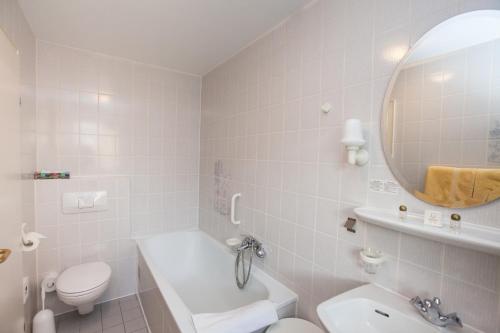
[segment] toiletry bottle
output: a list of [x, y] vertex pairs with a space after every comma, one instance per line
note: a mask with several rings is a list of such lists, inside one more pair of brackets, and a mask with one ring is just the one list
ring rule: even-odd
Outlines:
[[461, 216], [458, 214], [454, 213], [450, 215], [450, 229], [451, 229], [455, 231], [459, 231], [461, 228]]
[[399, 208], [399, 217], [401, 220], [405, 220], [407, 217], [407, 207], [404, 205], [400, 205]]

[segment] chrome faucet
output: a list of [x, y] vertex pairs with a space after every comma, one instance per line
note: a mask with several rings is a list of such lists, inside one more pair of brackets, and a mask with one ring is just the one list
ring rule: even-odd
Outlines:
[[[239, 289], [243, 289], [249, 281], [251, 273], [253, 254], [262, 259], [267, 255], [262, 244], [252, 236], [248, 235], [242, 235], [244, 238], [241, 243], [239, 247], [236, 249], [237, 253], [235, 264], [235, 277], [236, 283]], [[248, 259], [248, 270], [245, 266], [245, 252], [248, 248], [250, 251], [250, 255]], [[239, 269], [241, 264], [241, 270]]]
[[252, 236], [248, 235], [244, 235], [243, 234], [244, 238], [237, 250], [239, 252], [246, 249], [251, 248], [258, 258], [264, 258], [266, 254], [263, 246], [261, 242], [260, 242]]
[[419, 312], [426, 320], [433, 324], [441, 327], [445, 327], [449, 325], [455, 325], [463, 327], [462, 320], [458, 317], [457, 313], [453, 313], [445, 315], [442, 314], [440, 309], [441, 301], [438, 297], [434, 297], [432, 300], [426, 299], [422, 300], [417, 296], [410, 300], [410, 302]]

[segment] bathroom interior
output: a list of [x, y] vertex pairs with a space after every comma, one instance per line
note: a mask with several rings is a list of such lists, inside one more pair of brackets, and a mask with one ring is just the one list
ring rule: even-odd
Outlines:
[[500, 0], [141, 0], [0, 0], [0, 176], [0, 333], [336, 333], [383, 332], [500, 333], [500, 200], [500, 110]]

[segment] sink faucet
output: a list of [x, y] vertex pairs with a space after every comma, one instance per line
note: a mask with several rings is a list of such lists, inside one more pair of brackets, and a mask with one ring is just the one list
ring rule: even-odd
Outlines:
[[410, 303], [415, 306], [421, 315], [428, 321], [433, 324], [441, 327], [445, 327], [449, 325], [457, 325], [463, 327], [462, 320], [458, 317], [457, 313], [453, 313], [445, 315], [442, 314], [440, 309], [441, 301], [438, 297], [434, 297], [432, 300], [426, 299], [422, 300], [417, 296], [410, 300]]

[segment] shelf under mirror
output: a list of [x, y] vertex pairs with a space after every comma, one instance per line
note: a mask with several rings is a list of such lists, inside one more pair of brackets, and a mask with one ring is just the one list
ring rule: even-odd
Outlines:
[[424, 224], [424, 219], [423, 215], [409, 214], [403, 221], [396, 212], [370, 207], [360, 207], [353, 210], [358, 219], [364, 222], [416, 236], [433, 240], [449, 244], [495, 255], [500, 255], [500, 229], [494, 228], [463, 222], [460, 231], [451, 230], [447, 223], [442, 227], [435, 227]]

